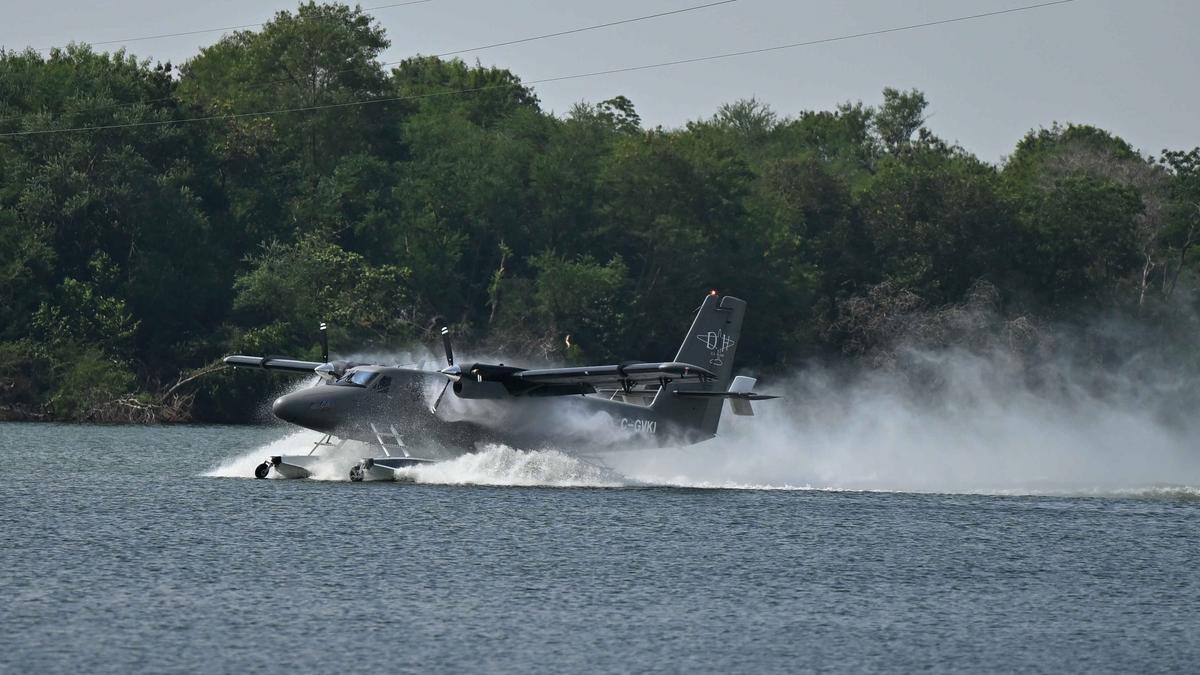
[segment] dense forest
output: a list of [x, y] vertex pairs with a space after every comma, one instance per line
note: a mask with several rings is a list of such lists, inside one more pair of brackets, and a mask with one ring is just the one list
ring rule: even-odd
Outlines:
[[[541, 109], [536, 92], [507, 70], [417, 55], [387, 69], [378, 59], [390, 41], [370, 15], [345, 5], [308, 3], [277, 15], [259, 30], [230, 33], [179, 67], [74, 45], [48, 52], [0, 51], [0, 419], [244, 420], [252, 416], [273, 383], [213, 367], [228, 352], [318, 357], [316, 325], [328, 320], [335, 352], [395, 353], [434, 343], [437, 328], [448, 323], [465, 351], [569, 363], [670, 357], [701, 295], [714, 287], [751, 303], [739, 363], [749, 370], [799, 366], [810, 360], [867, 362], [898, 330], [944, 344], [963, 339], [961, 309], [987, 305], [989, 337], [1008, 341], [1101, 314], [1141, 328], [1139, 342], [1195, 345], [1200, 252], [1200, 148], [1143, 155], [1117, 136], [1090, 126], [1060, 125], [1030, 131], [999, 166], [981, 160], [929, 129], [923, 93], [885, 89], [880, 100], [783, 116], [755, 99], [732, 102], [680, 129], [647, 128], [628, 98], [582, 103], [557, 116]], [[1079, 332], [1081, 359], [1120, 358], [1102, 328]], [[1162, 347], [1179, 369], [1200, 370], [1197, 349]]]

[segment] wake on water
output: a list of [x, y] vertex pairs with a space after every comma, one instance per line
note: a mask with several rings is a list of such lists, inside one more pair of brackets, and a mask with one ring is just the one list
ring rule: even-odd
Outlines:
[[[283, 438], [261, 446], [242, 455], [225, 460], [202, 475], [209, 477], [240, 478], [253, 477], [255, 467], [274, 455], [306, 455], [313, 449], [315, 443], [325, 435], [309, 430], [300, 430], [292, 433]], [[361, 458], [374, 454], [364, 443], [349, 441], [340, 448], [323, 447], [314, 454], [322, 458], [313, 468], [312, 478], [319, 480], [348, 480], [348, 469]], [[280, 478], [275, 472], [271, 472], [269, 478]]]
[[[524, 451], [501, 445], [489, 445], [477, 451], [435, 464], [402, 469], [397, 477], [406, 482], [451, 485], [474, 485], [568, 487], [627, 487], [638, 483], [604, 466], [557, 450]], [[255, 467], [270, 456], [306, 454], [322, 435], [312, 431], [299, 431], [237, 457], [226, 460], [202, 475], [210, 477], [252, 478]], [[348, 481], [349, 469], [362, 458], [372, 455], [374, 451], [366, 443], [348, 442], [334, 453], [327, 447], [317, 452], [323, 459], [316, 464], [311, 479], [331, 481]], [[272, 471], [271, 478], [279, 477]]]
[[[892, 445], [858, 446], [846, 439], [831, 444], [829, 438], [796, 436], [781, 442], [782, 432], [751, 427], [756, 422], [767, 427], [773, 414], [759, 419], [740, 421], [719, 438], [695, 446], [633, 451], [583, 458], [555, 449], [526, 451], [495, 444], [444, 462], [400, 470], [399, 479], [417, 484], [569, 488], [671, 487], [701, 489], [858, 491], [1010, 495], [1061, 495], [1151, 497], [1200, 499], [1200, 483], [1195, 474], [1175, 474], [1160, 464], [1161, 472], [1132, 472], [1121, 477], [1105, 474], [1113, 465], [1071, 464], [1082, 456], [1061, 453], [1030, 465], [1035, 452], [1022, 452], [981, 462], [978, 451], [996, 442], [986, 439], [959, 447], [969, 455], [959, 462], [949, 462], [944, 448], [907, 442]], [[321, 435], [303, 430], [217, 465], [204, 476], [250, 478], [256, 465], [274, 454], [305, 454]], [[349, 467], [373, 451], [365, 444], [350, 442], [334, 454], [323, 448], [324, 460], [316, 465], [311, 480], [348, 481]]]

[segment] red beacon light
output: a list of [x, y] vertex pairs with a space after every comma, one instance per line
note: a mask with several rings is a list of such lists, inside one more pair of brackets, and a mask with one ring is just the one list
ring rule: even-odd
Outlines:
[[716, 289], [712, 289], [709, 293], [710, 296], [716, 296], [718, 295], [718, 291]]

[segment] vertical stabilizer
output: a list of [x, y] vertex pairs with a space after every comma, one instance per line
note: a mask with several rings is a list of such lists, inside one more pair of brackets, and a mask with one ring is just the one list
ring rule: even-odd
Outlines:
[[746, 306], [744, 301], [731, 296], [719, 296], [714, 293], [706, 296], [674, 360], [704, 367], [715, 373], [723, 391], [731, 380], [734, 359]]
[[657, 396], [651, 407], [676, 423], [705, 437], [716, 434], [724, 402], [723, 398], [688, 398], [676, 396], [676, 391], [725, 392], [731, 381], [735, 355], [740, 336], [746, 304], [743, 300], [730, 296], [720, 296], [714, 291], [705, 297], [674, 360], [707, 368], [717, 376], [714, 381], [703, 383], [669, 383]]

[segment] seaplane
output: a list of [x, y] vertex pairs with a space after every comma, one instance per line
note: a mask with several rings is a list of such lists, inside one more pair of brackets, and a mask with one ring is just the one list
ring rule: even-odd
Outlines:
[[323, 434], [306, 455], [273, 455], [255, 468], [254, 477], [306, 478], [324, 457], [351, 440], [366, 444], [371, 450], [348, 470], [350, 480], [397, 480], [409, 468], [450, 459], [497, 442], [524, 450], [555, 448], [585, 456], [612, 451], [689, 445], [715, 437], [726, 400], [735, 415], [753, 415], [752, 402], [778, 397], [754, 392], [755, 378], [733, 375], [733, 365], [747, 303], [714, 290], [705, 296], [673, 360], [573, 367], [528, 369], [500, 363], [456, 363], [449, 329], [441, 329], [446, 366], [439, 369], [330, 360], [326, 324], [320, 326], [322, 362], [243, 355], [225, 356], [224, 363], [231, 367], [316, 376], [315, 385], [275, 398], [271, 412], [282, 421]]

